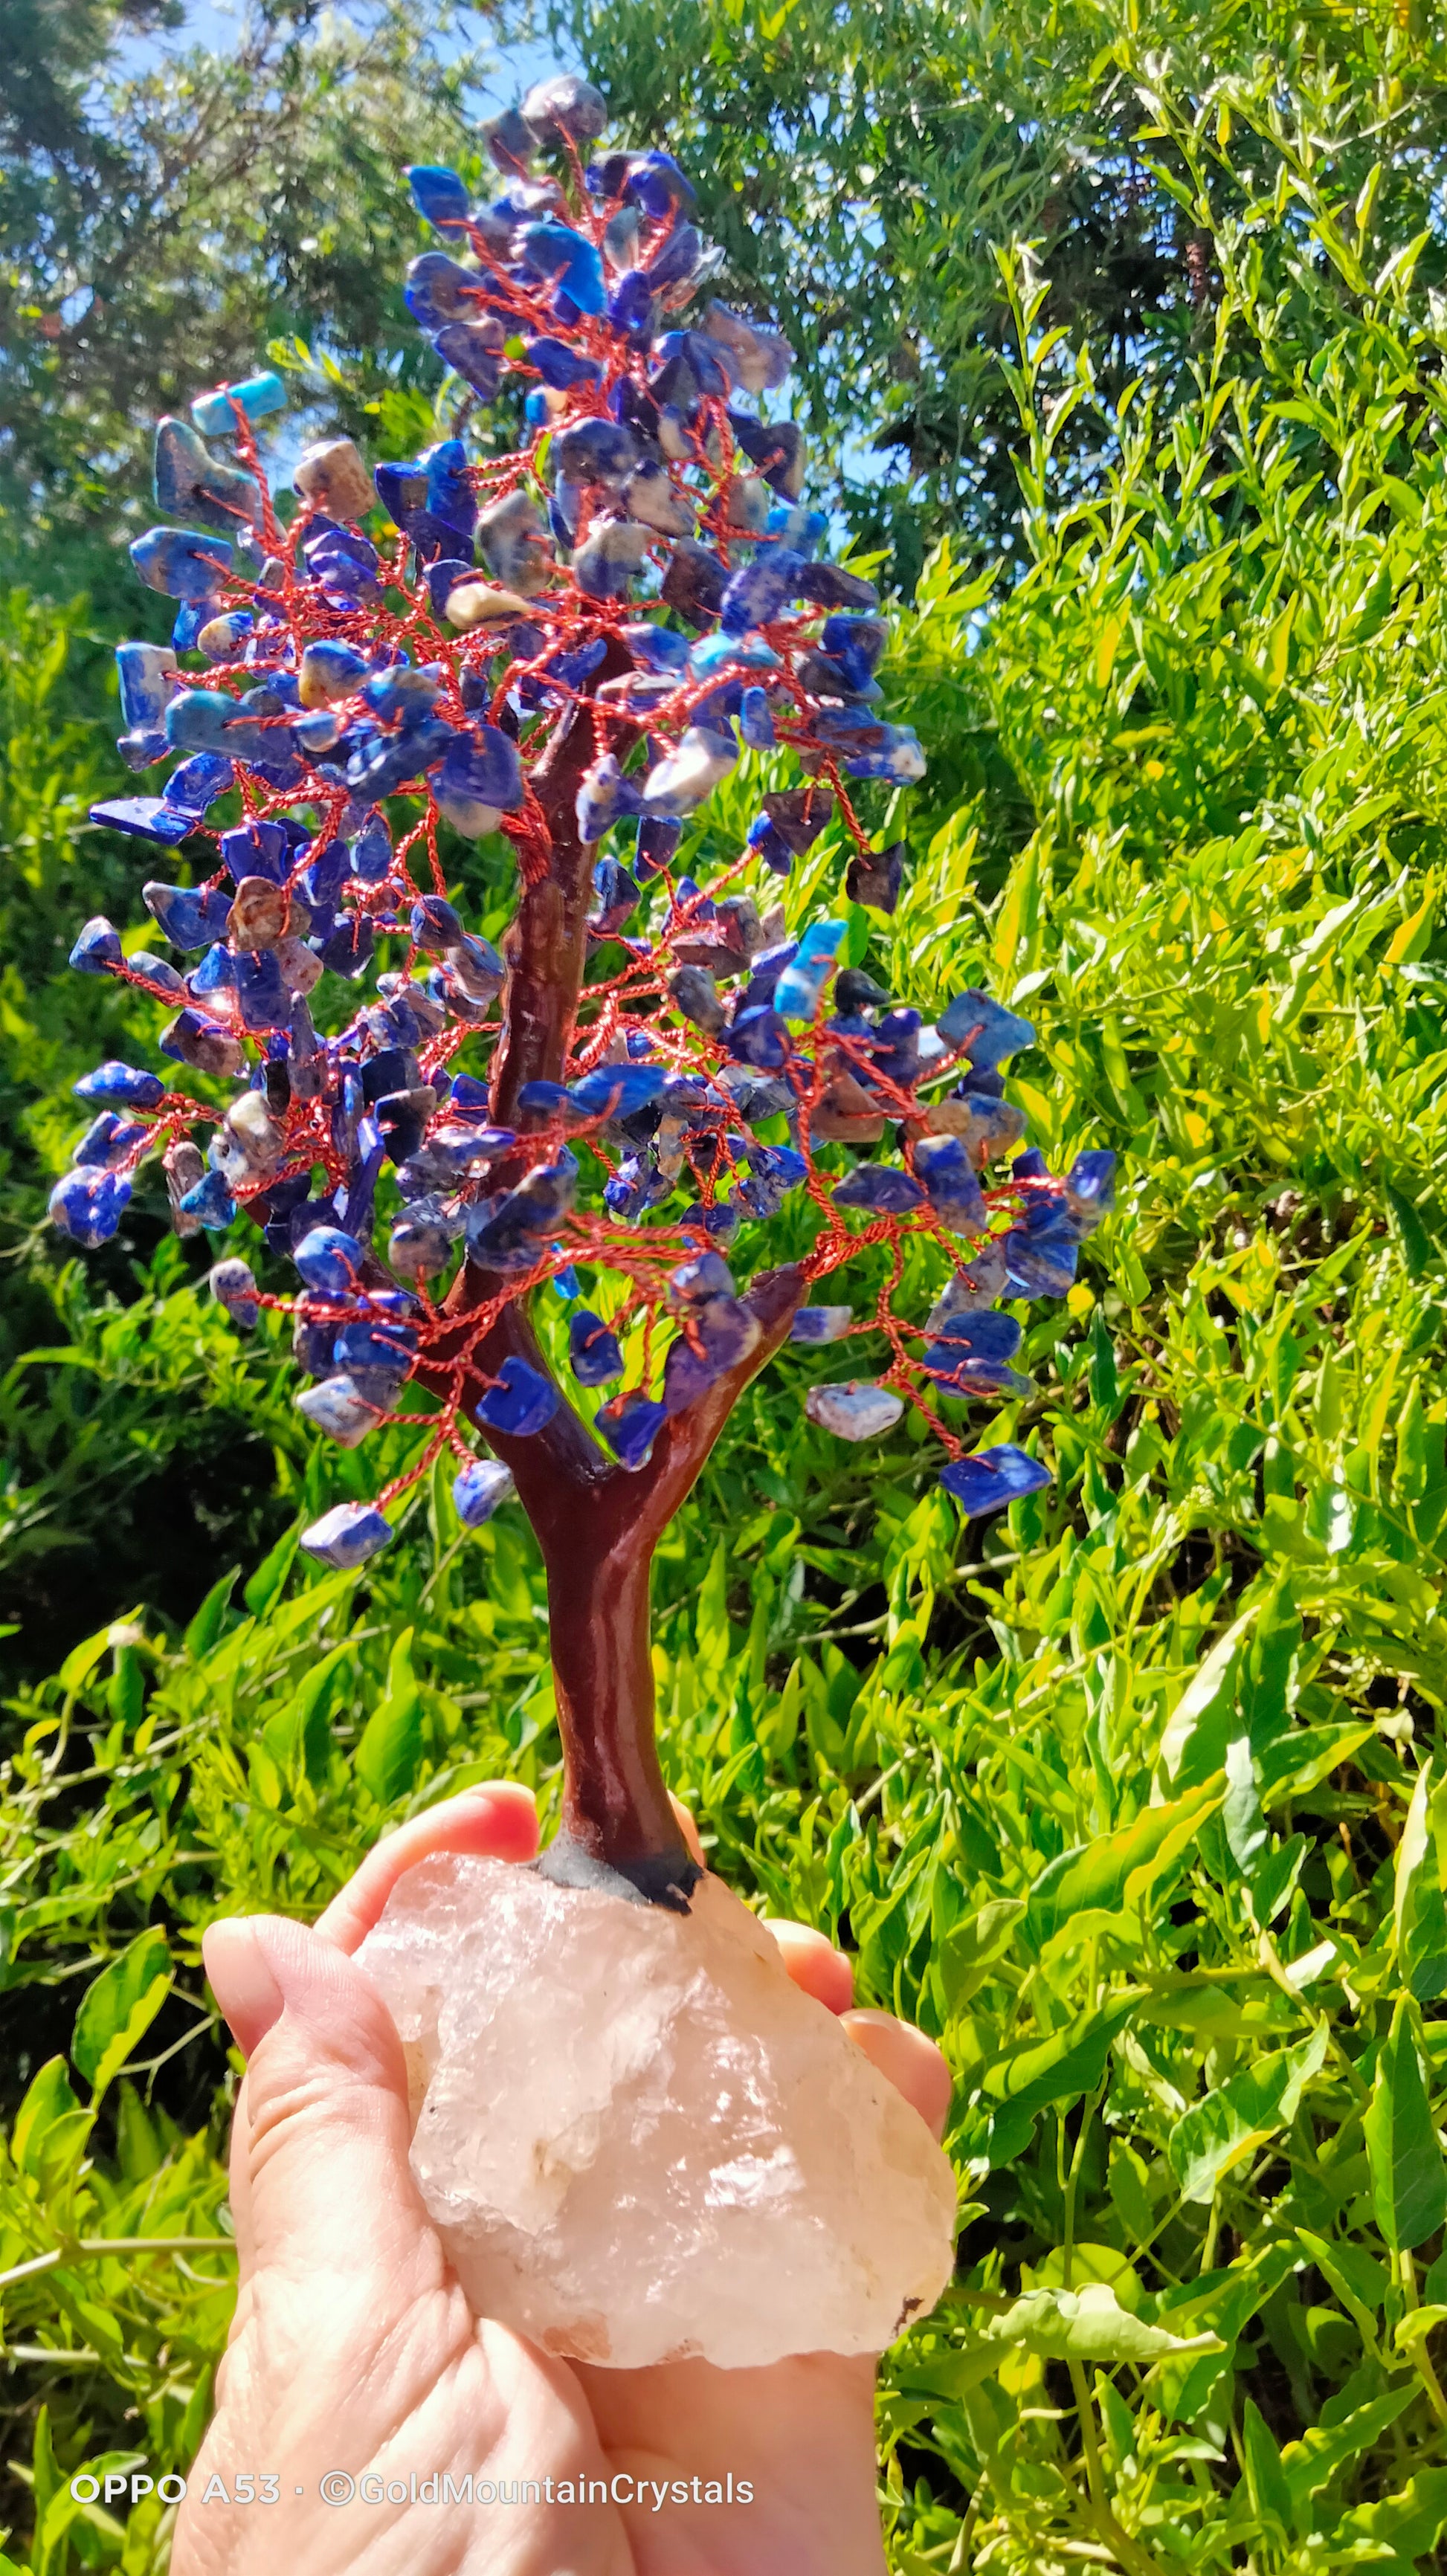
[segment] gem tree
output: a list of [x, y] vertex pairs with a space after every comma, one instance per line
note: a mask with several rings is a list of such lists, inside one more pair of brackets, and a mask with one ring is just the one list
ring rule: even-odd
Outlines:
[[[605, 123], [598, 93], [565, 75], [483, 129], [501, 192], [481, 208], [449, 169], [410, 170], [417, 207], [445, 244], [412, 262], [406, 302], [472, 411], [525, 390], [522, 446], [474, 461], [460, 434], [371, 474], [345, 438], [307, 449], [284, 522], [262, 469], [255, 426], [285, 398], [270, 374], [210, 391], [157, 431], [156, 498], [172, 520], [130, 548], [141, 581], [179, 604], [171, 645], [121, 645], [122, 756], [135, 771], [181, 756], [159, 795], [108, 800], [93, 817], [144, 842], [199, 851], [196, 886], [146, 883], [143, 901], [183, 968], [87, 923], [71, 964], [122, 978], [173, 1011], [159, 1042], [178, 1079], [107, 1062], [75, 1086], [97, 1113], [50, 1201], [56, 1223], [85, 1246], [114, 1234], [140, 1160], [160, 1149], [178, 1231], [227, 1231], [243, 1210], [302, 1283], [284, 1296], [233, 1254], [212, 1269], [213, 1291], [242, 1328], [268, 1306], [291, 1313], [306, 1418], [347, 1448], [385, 1418], [418, 1425], [416, 1462], [374, 1502], [330, 1509], [302, 1541], [325, 1564], [355, 1567], [387, 1543], [398, 1494], [450, 1451], [461, 1520], [479, 1524], [515, 1489], [544, 1554], [567, 1786], [551, 1873], [681, 1904], [693, 1880], [655, 1754], [648, 1616], [651, 1557], [746, 1384], [781, 1345], [884, 1338], [883, 1372], [814, 1386], [809, 1416], [847, 1440], [876, 1439], [913, 1403], [929, 1414], [945, 1458], [941, 1480], [969, 1516], [1047, 1483], [1047, 1468], [1011, 1444], [968, 1452], [932, 1399], [1018, 1392], [1020, 1326], [999, 1301], [1067, 1292], [1080, 1243], [1110, 1202], [1111, 1156], [1092, 1152], [1052, 1179], [1005, 1095], [1000, 1063], [1034, 1036], [1028, 1023], [972, 988], [931, 1026], [841, 958], [848, 922], [820, 917], [790, 937], [766, 893], [832, 823], [847, 840], [850, 901], [892, 912], [905, 850], [869, 846], [848, 782], [918, 780], [925, 764], [915, 733], [879, 714], [886, 627], [873, 586], [821, 553], [827, 521], [803, 503], [804, 439], [769, 407], [791, 360], [778, 334], [713, 300], [687, 178], [666, 151], [613, 149], [583, 166]], [[799, 781], [764, 793], [741, 850], [704, 889], [676, 866], [683, 830], [744, 748], [786, 754]], [[517, 860], [517, 912], [499, 953], [447, 900], [441, 823], [470, 840], [502, 833]], [[794, 1195], [813, 1232], [803, 1256], [736, 1282], [763, 1225]], [[881, 1248], [884, 1285], [863, 1314], [811, 1296], [865, 1246]], [[937, 1251], [940, 1294], [918, 1323], [895, 1311], [912, 1237]], [[539, 1341], [535, 1300], [547, 1288], [569, 1301], [570, 1399]], [[359, 1002], [379, 941], [390, 963]]]

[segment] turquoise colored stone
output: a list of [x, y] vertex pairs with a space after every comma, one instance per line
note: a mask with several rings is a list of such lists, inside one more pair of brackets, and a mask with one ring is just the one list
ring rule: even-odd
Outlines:
[[206, 436], [235, 434], [236, 426], [233, 405], [239, 406], [247, 421], [253, 424], [285, 408], [287, 396], [282, 380], [276, 373], [267, 371], [197, 397], [189, 406], [195, 427]]

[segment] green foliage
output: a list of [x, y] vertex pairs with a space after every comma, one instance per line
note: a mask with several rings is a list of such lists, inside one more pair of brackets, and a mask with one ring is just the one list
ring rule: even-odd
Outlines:
[[[1418, 6], [1368, 11], [1311, 0], [1229, 7], [1212, 0], [1011, 0], [997, 7], [933, 0], [791, 0], [764, 11], [721, 0], [516, 0], [509, 17], [563, 37], [638, 141], [677, 149], [698, 185], [706, 227], [728, 252], [727, 287], [779, 321], [799, 353], [802, 397], [812, 434], [838, 473], [840, 505], [858, 533], [888, 539], [907, 590], [932, 538], [1014, 552], [1018, 438], [1000, 355], [1020, 356], [1012, 312], [996, 276], [991, 248], [1014, 235], [1035, 242], [1051, 281], [1049, 320], [1086, 341], [1113, 400], [1138, 376], [1189, 408], [1194, 360], [1209, 333], [1220, 276], [1222, 203], [1171, 126], [1141, 149], [1141, 95], [1164, 71], [1188, 118], [1197, 99], [1230, 139], [1233, 87], [1271, 102], [1236, 119], [1233, 157], [1247, 193], [1273, 206], [1273, 225], [1258, 229], [1263, 311], [1284, 285], [1282, 256], [1303, 221], [1295, 182], [1328, 176], [1345, 219], [1330, 251], [1347, 289], [1417, 238], [1424, 283], [1442, 284], [1444, 258], [1433, 206], [1447, 160], [1440, 17]], [[1082, 479], [1093, 484], [1101, 461], [1081, 421], [1055, 430]], [[1290, 322], [1290, 289], [1272, 327]]]
[[[1133, 129], [1141, 183], [1201, 235], [1210, 290], [1166, 367], [1128, 386], [1119, 354], [1060, 324], [1036, 256], [998, 241], [1002, 358], [984, 370], [1019, 471], [1012, 561], [991, 579], [964, 545], [930, 559], [888, 677], [933, 754], [918, 796], [867, 810], [913, 837], [915, 868], [896, 921], [855, 914], [850, 952], [924, 1002], [979, 980], [1038, 1021], [1013, 1089], [1052, 1160], [1088, 1143], [1121, 1150], [1122, 1200], [1064, 1308], [1026, 1317], [1036, 1393], [1002, 1409], [1001, 1429], [1051, 1457], [1057, 1481], [997, 1523], [961, 1527], [913, 1433], [860, 1460], [802, 1417], [819, 1353], [788, 1352], [748, 1396], [659, 1559], [656, 1660], [667, 1766], [733, 1884], [837, 1934], [858, 1954], [860, 1992], [936, 2032], [957, 2078], [949, 2142], [965, 2192], [956, 2284], [888, 2362], [882, 2404], [890, 2546], [899, 2575], [1115, 2563], [1127, 2571], [1430, 2569], [1447, 2532], [1446, 2318], [1447, 1910], [1447, 1417], [1440, 1330], [1447, 1255], [1441, 726], [1444, 552], [1442, 318], [1414, 194], [1431, 171], [1431, 99], [1413, 26], [1281, 29], [1277, 63], [1253, 69], [1245, 13], [1193, 31], [1189, 66], [1127, 13], [1094, 24], [1103, 58], [1074, 130]], [[124, 1527], [126, 1456], [158, 1473], [250, 1418], [277, 1483], [270, 1530], [254, 1484], [215, 1510], [176, 1592], [166, 1565], [72, 1624], [11, 1700], [4, 1793], [5, 2010], [15, 2077], [0, 2204], [10, 2457], [32, 2463], [11, 2512], [37, 2569], [164, 2564], [165, 2522], [148, 2502], [122, 2528], [69, 2504], [67, 2476], [84, 2459], [190, 2460], [229, 2303], [220, 2149], [231, 2074], [198, 1971], [201, 1928], [228, 1907], [315, 1913], [383, 1827], [471, 1779], [505, 1772], [555, 1794], [556, 1743], [537, 1556], [515, 1512], [465, 1534], [439, 1480], [364, 1582], [306, 1566], [283, 1519], [374, 1486], [403, 1462], [404, 1430], [361, 1457], [313, 1454], [292, 1428], [284, 1376], [240, 1353], [171, 1250], [84, 1301], [68, 1273], [40, 1359], [5, 1382], [34, 1529]], [[758, 81], [803, 3], [770, 36], [717, 8], [700, 23]], [[713, 809], [697, 855], [723, 856], [758, 778], [752, 767]], [[52, 728], [53, 811], [80, 804], [85, 746]], [[18, 1067], [15, 1093], [67, 1078], [80, 1021]], [[49, 1087], [21, 1133], [65, 1139], [66, 1101]], [[67, 836], [63, 869], [92, 885], [90, 846]]]
[[20, 590], [0, 593], [0, 1280], [0, 1561], [25, 1670], [42, 1670], [107, 1606], [120, 1613], [141, 1593], [178, 1612], [211, 1581], [219, 1529], [248, 1558], [278, 1525], [273, 1444], [302, 1455], [286, 1397], [242, 1359], [233, 1334], [194, 1295], [209, 1258], [204, 1241], [183, 1249], [165, 1229], [163, 1190], [153, 1173], [122, 1244], [97, 1264], [70, 1260], [42, 1220], [49, 1183], [89, 1121], [69, 1086], [106, 1054], [146, 1061], [154, 1043], [154, 1011], [122, 986], [64, 971], [77, 924], [98, 910], [129, 923], [138, 911], [136, 845], [89, 826], [86, 807], [107, 788], [114, 764], [104, 741], [116, 683], [106, 640], [91, 629], [85, 601], [46, 611]]

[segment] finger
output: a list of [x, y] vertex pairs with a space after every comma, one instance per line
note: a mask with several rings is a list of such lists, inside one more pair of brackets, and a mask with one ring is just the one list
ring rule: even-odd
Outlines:
[[678, 1798], [670, 1793], [670, 1803], [691, 1857], [702, 1867], [707, 1866], [698, 1828], [691, 1813]]
[[764, 1918], [764, 1925], [779, 1946], [788, 1975], [797, 1986], [823, 2004], [831, 2013], [844, 2014], [852, 2004], [854, 1991], [853, 1970], [850, 1961], [830, 1943], [824, 1934], [806, 1925], [784, 1919]]
[[208, 1977], [249, 2067], [236, 2130], [251, 2269], [295, 2283], [323, 2275], [357, 2292], [341, 2305], [365, 2310], [368, 2283], [387, 2277], [420, 2286], [437, 2254], [410, 2172], [407, 2085], [401, 2042], [377, 1990], [352, 1960], [313, 1930], [280, 1917], [255, 1917], [213, 1925], [203, 1940]]
[[237, 2253], [237, 2295], [228, 2332], [226, 2352], [218, 2365], [215, 2385], [217, 2405], [221, 2404], [227, 2370], [227, 2356], [244, 2334], [251, 2309], [254, 2259], [247, 2146], [249, 2126], [245, 2080], [243, 2076], [237, 2094], [228, 2149], [229, 2202]]
[[399, 1878], [417, 1862], [440, 1852], [457, 1852], [521, 1863], [535, 1856], [538, 1834], [534, 1794], [520, 1782], [491, 1782], [471, 1788], [413, 1818], [377, 1843], [354, 1875], [320, 1916], [315, 1929], [338, 1948], [351, 1955], [377, 1922]]
[[937, 2139], [942, 2136], [951, 2100], [952, 2081], [946, 2061], [933, 2041], [923, 2032], [887, 2013], [870, 2009], [845, 2011], [841, 2024], [861, 2050], [924, 2119]]
[[236, 2098], [228, 2156], [229, 2196], [238, 2257], [238, 2285], [243, 2289], [249, 2280], [254, 2264], [254, 2250], [250, 2200], [250, 2183], [245, 2149], [249, 2126], [246, 2081], [243, 2076]]

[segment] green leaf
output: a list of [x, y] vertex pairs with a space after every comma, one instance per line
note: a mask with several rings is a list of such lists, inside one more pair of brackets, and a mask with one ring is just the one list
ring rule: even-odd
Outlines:
[[1293, 1729], [1260, 1751], [1258, 1758], [1262, 1804], [1267, 1810], [1306, 1796], [1371, 1741], [1376, 1731], [1372, 1725], [1339, 1725]]
[[379, 1803], [388, 1806], [413, 1787], [422, 1753], [421, 1700], [411, 1661], [412, 1629], [407, 1627], [396, 1640], [390, 1654], [385, 1695], [368, 1720], [355, 1752], [354, 1765], [358, 1777]]
[[1243, 2412], [1243, 2460], [1253, 2517], [1257, 2525], [1281, 2549], [1289, 2545], [1295, 2530], [1295, 2511], [1291, 2488], [1277, 2447], [1253, 2399], [1247, 2398]]
[[1440, 1879], [1438, 1824], [1447, 1805], [1447, 1779], [1431, 1790], [1432, 1762], [1429, 1757], [1418, 1772], [1395, 1857], [1393, 1880], [1393, 1928], [1400, 1973], [1409, 1992], [1419, 2003], [1433, 2000], [1447, 1991], [1447, 1912]]
[[58, 1678], [63, 1691], [68, 1695], [76, 1693], [82, 1688], [110, 1646], [110, 1630], [108, 1626], [85, 1640], [69, 1652], [60, 1668]]
[[1229, 1849], [1243, 1880], [1249, 1881], [1266, 1842], [1267, 1832], [1258, 1795], [1249, 1736], [1237, 1738], [1227, 1748], [1225, 1760], [1226, 1788], [1222, 1808], [1222, 1829]]
[[1393, 2252], [1414, 2249], [1432, 2235], [1447, 2217], [1447, 2171], [1431, 2113], [1414, 2008], [1405, 1997], [1398, 2002], [1387, 2041], [1379, 2057], [1372, 2098], [1364, 2118], [1374, 2208], [1382, 2236]]
[[1429, 2561], [1447, 2527], [1447, 2468], [1435, 2467], [1420, 2471], [1404, 2488], [1344, 2514], [1336, 2530], [1348, 2547], [1355, 2539], [1366, 2543], [1392, 2576], [1401, 2576]]
[[1373, 2258], [1364, 2246], [1349, 2238], [1327, 2240], [1306, 2229], [1297, 2230], [1302, 2247], [1358, 2323], [1368, 2341], [1375, 2341], [1376, 2321], [1386, 2302], [1390, 2285], [1387, 2269]]
[[53, 2438], [48, 2405], [42, 2404], [38, 2411], [32, 2449], [33, 2495], [37, 2522], [43, 2519], [55, 2495], [60, 2491], [61, 2481], [55, 2458]]
[[1393, 2343], [1396, 2350], [1410, 2355], [1417, 2344], [1425, 2341], [1447, 2321], [1447, 2305], [1437, 2304], [1410, 2310], [1398, 2320], [1393, 2332]]
[[93, 2124], [93, 2111], [82, 2108], [70, 2083], [64, 2058], [56, 2055], [35, 2076], [18, 2109], [11, 2138], [11, 2152], [16, 2168], [36, 2181], [43, 2198], [50, 2198], [72, 2174], [82, 2155]]
[[986, 2072], [983, 2091], [1002, 2105], [979, 2124], [981, 2147], [992, 2165], [1006, 2164], [1022, 2153], [1039, 2110], [1053, 2103], [1071, 2101], [1100, 2083], [1115, 2036], [1136, 2013], [1137, 1997], [1124, 1995], [1102, 2009], [1040, 2040], [1024, 2042], [994, 2063]]
[[1130, 2236], [1143, 2244], [1154, 2233], [1156, 2204], [1149, 2187], [1150, 2170], [1127, 2139], [1113, 2138], [1110, 2144], [1108, 2170], [1108, 2188], [1111, 2201]]
[[1299, 2515], [1324, 2488], [1334, 2488], [1349, 2460], [1359, 2460], [1365, 2450], [1372, 2450], [1420, 2394], [1410, 2383], [1354, 2408], [1339, 2424], [1311, 2424], [1298, 2442], [1287, 2442], [1281, 2460]]
[[1220, 1802], [1220, 1785], [1211, 1782], [1172, 1803], [1145, 1808], [1130, 1826], [1051, 1860], [1033, 1882], [1028, 1899], [1028, 1929], [1039, 1947], [1076, 1915], [1088, 1908], [1115, 1909], [1126, 1903], [1138, 1911], [1138, 1895], [1127, 1896], [1127, 1883], [1138, 1873], [1150, 1872], [1153, 1862], [1164, 1867], [1191, 1843], [1206, 1815]]
[[1434, 1263], [1436, 1248], [1413, 1203], [1390, 1182], [1384, 1182], [1384, 1194], [1395, 1224], [1403, 1260], [1409, 1279], [1418, 1280]]
[[226, 1614], [240, 1568], [234, 1567], [211, 1587], [185, 1631], [186, 1653], [198, 1660], [207, 1654], [222, 1633]]
[[165, 1932], [158, 1927], [149, 1927], [109, 1964], [84, 1993], [75, 2021], [71, 2053], [75, 2065], [91, 2084], [93, 2104], [97, 2103], [161, 2009], [174, 1979]]
[[984, 2332], [985, 2340], [1018, 2345], [1039, 2354], [1113, 2365], [1122, 2361], [1145, 2367], [1166, 2356], [1225, 2349], [1213, 2331], [1182, 2338], [1121, 2308], [1113, 2287], [1105, 2282], [1087, 2282], [1078, 2289], [1035, 2288], [1022, 2296], [1005, 2313], [992, 2319]]
[[1105, 2007], [1039, 2040], [1024, 2043], [990, 2068], [985, 2079], [986, 2092], [1021, 2109], [1035, 2109], [1094, 2087], [1104, 2070], [1113, 2039], [1135, 2012], [1136, 1997], [1122, 1997]]
[[1296, 1832], [1274, 1852], [1268, 1854], [1260, 1861], [1249, 1891], [1253, 1915], [1257, 1925], [1265, 1929], [1290, 1899], [1310, 1847], [1305, 1835]]
[[1297, 2047], [1269, 2054], [1205, 2096], [1178, 2120], [1168, 2140], [1168, 2154], [1185, 2199], [1209, 2203], [1220, 2180], [1293, 2119], [1304, 2088], [1324, 2063], [1329, 2033], [1323, 2024]]
[[1014, 1930], [1025, 1910], [1025, 1900], [1013, 1898], [992, 1899], [947, 1935], [937, 1950], [935, 1965], [948, 2012], [957, 2012], [986, 1980], [991, 1967], [1009, 1947]]
[[126, 1735], [134, 1734], [141, 1721], [144, 1709], [145, 1687], [139, 1658], [133, 1646], [126, 1645], [117, 1651], [115, 1669], [107, 1687], [107, 1706], [109, 1714]]
[[1259, 1599], [1246, 1607], [1211, 1649], [1178, 1700], [1162, 1736], [1160, 1759], [1165, 1778], [1183, 1788], [1205, 1780], [1223, 1767], [1237, 1706], [1237, 1674], [1247, 1640], [1263, 1606]]
[[695, 1633], [698, 1652], [705, 1665], [723, 1669], [730, 1655], [730, 1633], [727, 1609], [729, 1566], [727, 1542], [720, 1536], [713, 1550], [700, 1587], [695, 1616]]
[[1241, 1676], [1241, 1706], [1253, 1754], [1259, 1758], [1264, 1748], [1288, 1729], [1295, 1700], [1304, 1623], [1288, 1578], [1283, 1578], [1271, 1591], [1245, 1647]]
[[[1161, 2295], [1155, 2303], [1157, 2320], [1168, 2320], [1174, 2330], [1193, 2325], [1219, 2334], [1229, 2349], [1291, 2272], [1298, 2258], [1293, 2241], [1280, 2237], [1234, 2263]], [[1190, 2424], [1202, 2421], [1202, 2410], [1220, 2387], [1227, 2367], [1221, 2360], [1203, 2356], [1174, 2361], [1168, 2358], [1161, 2366], [1161, 2398], [1165, 2411]]]
[[268, 1720], [261, 1738], [266, 1751], [286, 1776], [298, 1771], [316, 1788], [326, 1785], [332, 1754], [332, 1738], [328, 1720], [335, 1687], [343, 1668], [354, 1661], [355, 1649], [350, 1638], [328, 1652], [307, 1672], [293, 1697]]
[[1097, 1305], [1091, 1319], [1089, 1384], [1092, 1403], [1096, 1410], [1112, 1417], [1119, 1404], [1119, 1382], [1115, 1350], [1102, 1308]]
[[297, 1551], [298, 1535], [294, 1528], [282, 1535], [244, 1586], [243, 1598], [248, 1610], [257, 1618], [264, 1618], [280, 1597]]

